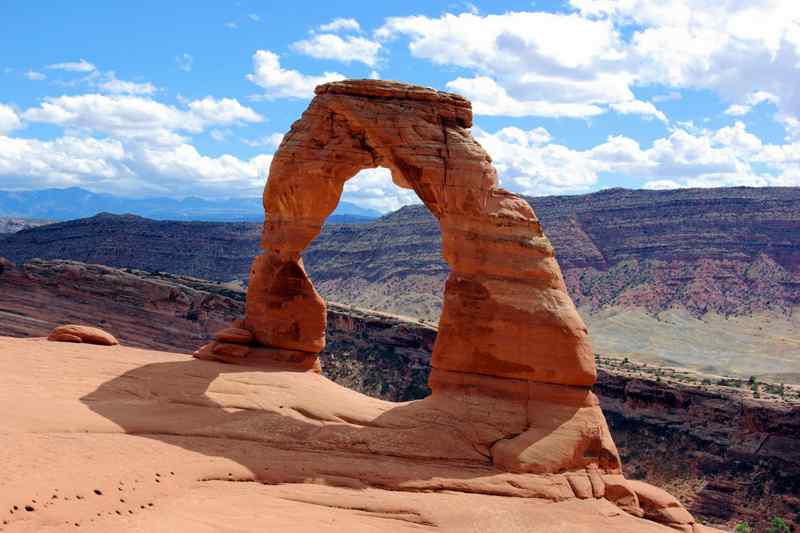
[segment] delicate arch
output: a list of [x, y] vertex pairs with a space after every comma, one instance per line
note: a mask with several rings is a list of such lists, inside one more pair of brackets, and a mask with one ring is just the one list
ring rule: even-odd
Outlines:
[[591, 385], [595, 379], [594, 361], [584, 325], [569, 298], [551, 246], [530, 207], [522, 198], [497, 187], [497, 177], [489, 156], [471, 135], [471, 104], [463, 97], [426, 88], [384, 81], [356, 80], [322, 84], [302, 118], [294, 123], [273, 158], [264, 194], [265, 222], [262, 241], [264, 253], [255, 259], [250, 277], [245, 323], [259, 345], [316, 354], [324, 348], [325, 304], [306, 275], [300, 256], [338, 204], [345, 181], [364, 168], [389, 167], [394, 183], [413, 190], [439, 221], [443, 236], [443, 257], [452, 269], [445, 287], [444, 305], [432, 361], [435, 369], [570, 385]]

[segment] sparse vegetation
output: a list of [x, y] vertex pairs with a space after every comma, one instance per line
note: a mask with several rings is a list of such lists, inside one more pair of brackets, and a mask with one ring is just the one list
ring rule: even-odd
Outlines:
[[769, 526], [766, 531], [766, 533], [791, 533], [791, 529], [784, 519], [777, 517], [773, 517], [770, 521]]
[[741, 522], [736, 525], [734, 529], [734, 533], [752, 533], [752, 530], [749, 525], [745, 522]]

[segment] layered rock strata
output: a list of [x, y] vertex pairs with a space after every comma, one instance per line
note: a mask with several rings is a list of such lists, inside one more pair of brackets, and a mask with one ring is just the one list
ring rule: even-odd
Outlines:
[[[326, 306], [305, 272], [301, 255], [336, 207], [346, 181], [364, 168], [387, 167], [398, 187], [413, 189], [441, 225], [444, 257], [450, 267], [439, 330], [432, 356], [431, 397], [409, 405], [406, 415], [415, 420], [404, 436], [416, 440], [420, 457], [474, 460], [474, 452], [499, 472], [536, 475], [516, 480], [525, 496], [558, 499], [568, 497], [609, 499], [631, 514], [645, 516], [635, 489], [622, 477], [619, 456], [596, 398], [589, 388], [597, 379], [593, 355], [585, 326], [568, 295], [553, 249], [530, 206], [521, 198], [500, 188], [490, 157], [471, 136], [472, 116], [470, 102], [458, 96], [421, 87], [381, 81], [344, 81], [322, 85], [300, 120], [294, 123], [274, 156], [264, 194], [265, 221], [261, 244], [264, 252], [255, 258], [250, 274], [245, 317], [196, 353], [199, 358], [251, 364], [272, 359], [318, 370], [310, 363], [325, 346]], [[649, 499], [648, 515], [679, 529], [692, 531], [693, 518], [682, 507], [671, 511], [674, 500], [660, 494]], [[440, 426], [447, 419], [461, 437], [434, 441], [420, 433], [418, 424]], [[364, 437], [372, 453], [392, 454], [382, 438]], [[539, 486], [541, 475], [563, 474]]]

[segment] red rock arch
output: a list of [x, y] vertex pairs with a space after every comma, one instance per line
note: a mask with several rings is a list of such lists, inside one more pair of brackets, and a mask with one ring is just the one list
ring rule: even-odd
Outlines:
[[365, 80], [336, 82], [320, 86], [307, 110], [293, 125], [274, 156], [264, 194], [265, 222], [262, 244], [265, 252], [255, 260], [250, 278], [245, 323], [259, 345], [317, 353], [324, 347], [325, 306], [305, 273], [300, 256], [338, 204], [345, 182], [363, 168], [387, 167], [398, 186], [413, 189], [439, 221], [443, 236], [443, 255], [452, 270], [445, 288], [444, 306], [432, 364], [438, 369], [571, 385], [591, 385], [595, 379], [594, 362], [585, 327], [568, 296], [552, 248], [527, 202], [499, 187], [491, 159], [471, 135], [472, 116], [470, 103], [461, 97], [421, 87], [382, 81]]
[[[195, 353], [196, 357], [251, 364], [266, 360], [266, 367], [279, 360], [282, 367], [319, 371], [318, 353], [325, 347], [325, 304], [307, 276], [300, 256], [338, 204], [345, 182], [363, 168], [388, 167], [396, 184], [413, 189], [438, 219], [443, 235], [443, 256], [450, 267], [429, 383], [433, 395], [409, 408], [439, 420], [444, 412], [454, 412], [486, 450], [493, 465], [502, 470], [545, 474], [579, 470], [619, 473], [619, 458], [604, 417], [590, 388], [597, 376], [586, 328], [569, 297], [551, 246], [530, 206], [521, 198], [498, 187], [490, 157], [468, 132], [472, 120], [470, 102], [458, 96], [394, 82], [362, 80], [330, 83], [317, 88], [315, 98], [284, 139], [274, 157], [264, 195], [265, 222], [262, 240], [263, 253], [255, 258], [250, 276], [244, 320], [218, 334], [217, 340]], [[504, 430], [498, 430], [496, 416], [503, 419]]]

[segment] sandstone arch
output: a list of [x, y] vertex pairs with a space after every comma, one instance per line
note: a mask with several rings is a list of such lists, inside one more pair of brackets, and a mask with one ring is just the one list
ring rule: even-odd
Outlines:
[[[543, 234], [534, 213], [525, 201], [497, 187], [497, 177], [489, 156], [467, 131], [472, 122], [470, 103], [461, 97], [424, 88], [379, 81], [342, 81], [321, 86], [306, 112], [292, 127], [274, 157], [264, 195], [266, 221], [262, 245], [266, 252], [255, 261], [248, 298], [246, 325], [259, 343], [279, 348], [317, 352], [324, 347], [324, 304], [314, 291], [303, 270], [300, 255], [338, 203], [345, 182], [363, 168], [388, 167], [397, 186], [413, 189], [440, 222], [444, 245], [443, 254], [452, 271], [447, 283], [440, 332], [433, 358], [434, 368], [571, 385], [591, 385], [595, 379], [594, 361], [585, 328], [568, 296], [550, 244]], [[285, 290], [295, 291], [294, 298], [286, 298]]]
[[294, 123], [274, 156], [264, 194], [265, 221], [261, 254], [252, 262], [245, 318], [197, 353], [199, 357], [232, 361], [242, 357], [286, 360], [299, 368], [318, 369], [317, 354], [324, 348], [325, 304], [306, 275], [300, 254], [317, 234], [338, 203], [345, 182], [363, 168], [388, 167], [396, 185], [413, 189], [441, 224], [444, 258], [452, 269], [445, 287], [444, 305], [433, 355], [430, 384], [434, 397], [454, 398], [466, 407], [465, 423], [491, 420], [495, 406], [475, 398], [499, 398], [514, 405], [521, 427], [493, 443], [490, 458], [498, 468], [514, 471], [548, 473], [588, 468], [619, 472], [619, 457], [596, 399], [589, 389], [597, 376], [586, 328], [569, 297], [551, 246], [530, 206], [519, 197], [500, 188], [490, 157], [471, 136], [471, 104], [460, 96], [393, 82], [358, 80], [322, 84], [302, 117]]

